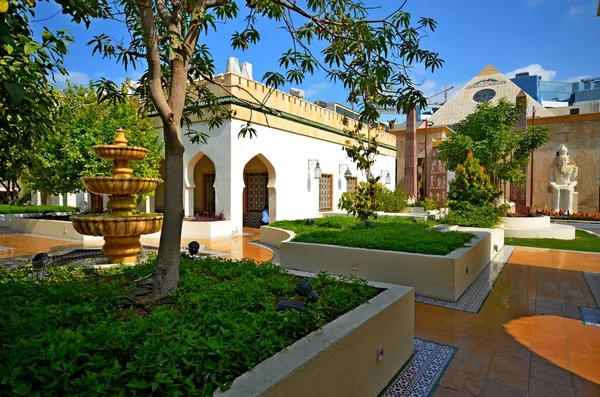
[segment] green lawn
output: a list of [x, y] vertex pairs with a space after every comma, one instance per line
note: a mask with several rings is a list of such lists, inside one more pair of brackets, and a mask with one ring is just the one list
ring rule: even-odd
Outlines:
[[593, 252], [600, 252], [600, 238], [581, 230], [576, 230], [576, 236], [575, 240], [545, 239], [510, 238], [505, 238], [505, 245], [530, 247], [580, 251]]
[[44, 396], [149, 395], [212, 396], [216, 388], [229, 386], [234, 379], [267, 358], [377, 295], [379, 290], [354, 277], [337, 279], [322, 273], [310, 279], [314, 289], [322, 297], [315, 303], [309, 303], [303, 312], [277, 311], [275, 307], [280, 300], [306, 301], [294, 291], [299, 280], [280, 267], [270, 264], [257, 264], [251, 260], [225, 261], [214, 259], [194, 260], [182, 259], [179, 290], [162, 305], [146, 304], [151, 313], [127, 306], [127, 297], [149, 291], [137, 286], [139, 278], [147, 275], [155, 269], [155, 262], [101, 271], [50, 267], [48, 280], [40, 281], [31, 275], [31, 268], [0, 272], [0, 347], [0, 367], [3, 395]]
[[437, 223], [423, 221], [415, 223], [410, 220], [396, 217], [381, 217], [376, 220], [372, 220], [370, 229], [366, 229], [364, 225], [352, 217], [326, 217], [315, 219], [314, 225], [307, 225], [306, 220], [284, 221], [276, 222], [271, 226], [293, 231], [297, 234], [294, 241], [299, 242], [313, 243], [362, 248], [437, 255], [445, 255], [465, 245], [475, 236], [471, 233], [455, 232], [442, 232], [426, 230]]

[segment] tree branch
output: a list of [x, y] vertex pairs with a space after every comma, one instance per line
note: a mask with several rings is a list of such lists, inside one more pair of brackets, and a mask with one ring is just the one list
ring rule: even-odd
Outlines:
[[140, 15], [141, 25], [142, 23], [144, 41], [147, 51], [146, 56], [148, 64], [148, 68], [149, 80], [148, 84], [152, 99], [159, 114], [164, 121], [173, 122], [173, 113], [165, 98], [161, 82], [161, 62], [156, 29], [152, 7], [151, 0], [138, 0], [137, 4]]
[[165, 2], [165, 0], [156, 0], [156, 2], [158, 13], [164, 25], [167, 27], [172, 23], [172, 15], [167, 6]]

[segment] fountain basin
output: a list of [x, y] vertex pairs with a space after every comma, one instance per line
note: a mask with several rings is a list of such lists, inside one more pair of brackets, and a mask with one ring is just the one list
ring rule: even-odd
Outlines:
[[85, 177], [81, 178], [84, 185], [89, 192], [99, 194], [127, 195], [136, 194], [143, 194], [148, 193], [154, 190], [158, 183], [158, 178], [144, 178], [134, 177], [126, 178], [104, 177]]
[[74, 229], [79, 233], [84, 235], [114, 237], [129, 237], [155, 233], [161, 230], [163, 221], [163, 216], [159, 214], [143, 214], [132, 216], [122, 217], [102, 214], [100, 215], [94, 215], [72, 216], [71, 219]]
[[94, 152], [99, 158], [112, 160], [129, 161], [129, 160], [136, 161], [143, 160], [147, 156], [148, 150], [144, 148], [138, 147], [127, 146], [109, 145], [98, 145], [93, 147]]

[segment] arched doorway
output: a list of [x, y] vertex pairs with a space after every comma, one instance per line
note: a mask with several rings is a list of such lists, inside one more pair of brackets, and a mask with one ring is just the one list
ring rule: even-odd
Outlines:
[[243, 191], [243, 226], [248, 227], [259, 227], [261, 213], [267, 204], [269, 208], [270, 222], [276, 221], [276, 197], [275, 180], [276, 182], [275, 169], [264, 155], [259, 154], [248, 161], [244, 168], [244, 181], [245, 187]]
[[194, 198], [193, 206], [194, 210], [194, 214], [200, 214], [200, 215], [208, 213], [210, 216], [214, 216], [216, 211], [216, 197], [214, 185], [215, 184], [216, 170], [213, 161], [207, 156], [201, 153], [201, 157], [197, 161], [193, 168]]
[[154, 211], [160, 213], [164, 213], [164, 195], [165, 197], [164, 191], [165, 169], [165, 159], [160, 159], [159, 171], [160, 177], [163, 182], [158, 184], [155, 190], [154, 201]]

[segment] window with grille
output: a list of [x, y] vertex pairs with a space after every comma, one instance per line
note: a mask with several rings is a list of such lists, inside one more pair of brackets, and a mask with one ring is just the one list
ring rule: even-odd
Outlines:
[[322, 212], [328, 211], [332, 211], [333, 195], [333, 175], [329, 174], [322, 174], [319, 183], [319, 211]]
[[263, 210], [266, 204], [268, 204], [268, 173], [247, 173], [246, 176], [246, 212], [259, 212]]
[[214, 213], [215, 209], [215, 191], [214, 187], [215, 179], [215, 174], [205, 174], [204, 177], [204, 210], [210, 212]]
[[357, 177], [352, 177], [348, 179], [347, 180], [347, 193], [355, 193], [356, 191], [358, 182]]

